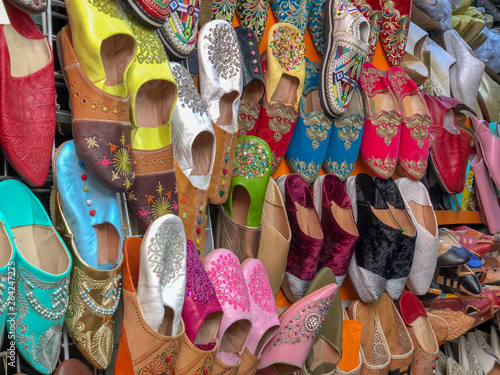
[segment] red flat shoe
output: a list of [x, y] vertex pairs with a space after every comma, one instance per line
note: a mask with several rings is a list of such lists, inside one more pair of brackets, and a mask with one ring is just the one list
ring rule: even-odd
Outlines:
[[41, 186], [45, 183], [50, 165], [55, 132], [55, 119], [56, 111], [53, 55], [47, 40], [29, 16], [9, 3], [4, 2], [11, 25], [0, 25], [0, 109], [0, 144], [7, 158], [13, 167], [30, 185]]
[[410, 17], [412, 5], [412, 0], [379, 0], [384, 2], [383, 3], [382, 28], [380, 34], [382, 45], [390, 63], [395, 66], [400, 65], [403, 55], [405, 51], [410, 22]]
[[431, 165], [435, 172], [442, 187], [450, 194], [458, 194], [463, 191], [465, 184], [465, 177], [467, 165], [471, 150], [472, 136], [464, 129], [455, 127], [455, 116], [452, 110], [446, 105], [438, 99], [427, 93], [423, 93], [422, 95], [426, 103], [431, 120], [430, 129], [432, 144], [430, 151], [430, 155]]
[[390, 89], [389, 84], [380, 71], [373, 65], [369, 63], [364, 63], [359, 82], [365, 111], [364, 129], [361, 142], [360, 151], [362, 157], [366, 165], [380, 178], [387, 179], [391, 177], [396, 168], [400, 146], [400, 138], [401, 116], [395, 96]]
[[401, 133], [398, 164], [400, 165], [408, 177], [415, 180], [419, 180], [424, 177], [427, 167], [429, 152], [430, 135], [429, 131], [430, 119], [426, 105], [417, 86], [404, 70], [398, 67], [392, 67], [387, 70], [386, 77], [389, 84], [395, 95], [402, 116]]
[[382, 15], [383, 11], [381, 1], [379, 0], [361, 0], [357, 2], [353, 2], [353, 5], [357, 7], [362, 13], [365, 18], [369, 21], [370, 25], [370, 32], [368, 41], [370, 48], [369, 52], [366, 59], [367, 62], [371, 62], [374, 56], [382, 25], [383, 20]]

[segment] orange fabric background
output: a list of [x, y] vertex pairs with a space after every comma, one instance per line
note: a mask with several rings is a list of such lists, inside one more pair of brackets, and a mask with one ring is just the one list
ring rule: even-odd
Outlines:
[[[316, 50], [309, 30], [308, 28], [304, 37], [306, 48], [306, 56], [310, 61], [317, 62], [321, 62], [321, 54]], [[371, 62], [380, 70], [387, 70], [390, 66], [390, 65], [379, 40], [373, 61]], [[259, 44], [259, 49], [260, 53], [264, 52], [267, 47], [267, 37], [269, 29], [277, 22], [276, 18], [273, 13], [270, 5], [268, 15], [266, 26], [263, 37]], [[357, 294], [348, 281], [346, 280], [340, 289], [341, 300], [347, 300], [357, 298]], [[274, 178], [278, 177], [284, 174], [289, 174], [293, 173], [286, 160], [284, 159], [277, 170], [273, 175]], [[373, 174], [359, 157], [352, 174], [364, 173]], [[287, 306], [291, 305], [280, 291], [276, 301], [278, 306]], [[234, 16], [233, 25], [235, 27], [241, 25], [236, 15]], [[323, 167], [319, 175], [321, 175], [326, 173]], [[398, 177], [396, 171], [396, 177]]]

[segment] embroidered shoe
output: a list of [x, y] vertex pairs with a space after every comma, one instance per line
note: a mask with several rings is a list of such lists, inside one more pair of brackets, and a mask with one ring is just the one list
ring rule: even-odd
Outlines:
[[261, 41], [266, 25], [269, 7], [270, 0], [257, 0], [253, 2], [247, 2], [243, 0], [236, 0], [236, 11], [241, 25], [249, 29], [254, 36], [256, 37], [257, 43]]
[[311, 189], [315, 207], [323, 229], [324, 237], [322, 248], [318, 263], [318, 270], [324, 267], [330, 268], [336, 276], [336, 282], [340, 287], [345, 279], [359, 235], [354, 218], [351, 203], [342, 182], [337, 176], [331, 174], [327, 174], [319, 177], [313, 184]]
[[67, 309], [72, 260], [68, 250], [52, 225], [51, 221], [42, 205], [25, 184], [15, 180], [7, 180], [0, 183], [0, 195], [9, 198], [0, 200], [0, 210], [15, 239], [15, 263], [16, 270], [14, 304], [15, 320], [8, 329], [15, 334], [15, 342], [17, 350], [35, 371], [44, 374], [52, 374], [58, 362], [64, 317]]
[[218, 335], [219, 343], [219, 348], [215, 362], [213, 374], [224, 374], [226, 370], [230, 374], [236, 374], [240, 361], [240, 357], [246, 345], [252, 326], [252, 320], [250, 311], [251, 305], [242, 268], [236, 256], [230, 251], [226, 249], [216, 249], [208, 254], [205, 260], [205, 268], [213, 285], [224, 314], [221, 323]]
[[317, 177], [320, 171], [327, 149], [331, 132], [333, 121], [324, 114], [320, 104], [318, 88], [318, 82], [319, 76], [318, 72], [311, 62], [306, 59], [306, 76], [303, 93], [300, 102], [298, 120], [287, 151], [287, 160], [293, 172], [299, 175], [309, 184], [313, 182]]
[[[0, 74], [0, 106], [2, 110], [2, 115], [0, 121], [0, 144], [6, 157], [17, 172], [32, 186], [41, 186], [46, 182], [51, 160], [55, 131], [55, 100], [54, 65], [53, 56], [48, 41], [28, 15], [7, 2], [3, 2], [11, 25], [0, 25], [0, 53], [1, 57]], [[21, 45], [23, 53], [18, 51]], [[45, 1], [38, 3], [47, 5]]]
[[[125, 179], [132, 180], [133, 170], [131, 166], [129, 93], [126, 83], [127, 72], [133, 59], [136, 47], [135, 36], [147, 31], [119, 6], [118, 1], [107, 1], [103, 7], [101, 3], [74, 0], [66, 1], [71, 29], [63, 30], [58, 45], [59, 56], [65, 80], [70, 92], [72, 112], [72, 131], [77, 152], [92, 173], [105, 185], [113, 191], [124, 192], [128, 186]], [[143, 59], [148, 57], [147, 49], [139, 49]], [[117, 150], [108, 149], [109, 144], [118, 145]], [[107, 25], [103, 28], [95, 29], [96, 25]], [[141, 40], [142, 44], [148, 44], [148, 40]], [[90, 16], [94, 22], [87, 22]]]
[[234, 161], [229, 195], [224, 207], [229, 217], [237, 223], [251, 227], [259, 227], [262, 214], [264, 197], [270, 177], [271, 169], [271, 151], [265, 141], [253, 136], [246, 136], [238, 138]]
[[334, 127], [330, 136], [323, 166], [328, 173], [334, 174], [342, 180], [340, 181], [346, 181], [352, 172], [356, 163], [358, 156], [363, 132], [364, 116], [363, 105], [359, 88], [355, 86], [352, 97], [346, 112], [341, 116], [335, 119], [333, 123]]
[[362, 13], [365, 18], [369, 21], [370, 25], [370, 32], [368, 42], [370, 49], [366, 59], [367, 62], [371, 62], [374, 56], [382, 26], [383, 19], [382, 18], [382, 7], [383, 1], [379, 0], [362, 0], [354, 2], [354, 4]]
[[65, 316], [65, 322], [69, 333], [79, 350], [93, 366], [102, 369], [108, 368], [113, 353], [114, 315], [120, 299], [121, 291], [122, 245], [120, 215], [116, 195], [100, 183], [88, 170], [76, 153], [74, 141], [69, 141], [60, 146], [56, 152], [54, 160], [54, 173], [58, 187], [53, 190], [51, 198], [51, 214], [54, 225], [64, 240], [71, 254], [73, 261], [73, 267], [71, 275], [68, 310]]
[[[208, 275], [192, 241], [187, 240], [186, 281], [186, 291], [182, 313], [187, 338], [197, 349], [204, 351], [209, 351], [216, 347], [218, 331], [223, 314], [222, 310], [213, 285]], [[214, 361], [216, 352], [214, 351], [212, 361]]]
[[[141, 267], [148, 267], [158, 261], [157, 265], [167, 266], [169, 270], [151, 267], [150, 272], [161, 272], [164, 276], [171, 275], [171, 271], [175, 270], [176, 263], [168, 260], [162, 260], [151, 254], [151, 261], [140, 253], [148, 251], [150, 246], [153, 250], [158, 249], [159, 242], [170, 241], [158, 232], [161, 236], [156, 236], [152, 242], [147, 242], [138, 237], [130, 237], [125, 240], [123, 252], [124, 259], [123, 266], [123, 320], [115, 367], [115, 374], [131, 375], [139, 373], [156, 372], [172, 374], [176, 371], [182, 338], [184, 337], [184, 326], [181, 319], [178, 331], [170, 335], [173, 319], [173, 311], [164, 307], [161, 301], [161, 295], [157, 295], [156, 305], [158, 301], [165, 314], [164, 320], [161, 325], [161, 332], [158, 332], [148, 325], [143, 314], [145, 310], [139, 302], [137, 287]], [[178, 299], [181, 309], [184, 296], [184, 288], [182, 288], [182, 300], [180, 292], [173, 297]], [[185, 238], [183, 243], [175, 241], [179, 247], [185, 247]], [[164, 250], [179, 254], [174, 248]], [[140, 264], [143, 259], [148, 260], [146, 265]], [[163, 232], [166, 227], [159, 227]], [[159, 311], [148, 311], [151, 313]]]
[[271, 7], [278, 23], [286, 23], [295, 26], [300, 32], [302, 36], [304, 36], [307, 28], [309, 17], [312, 7], [312, 0], [294, 0], [290, 1], [278, 0], [271, 0]]
[[384, 179], [391, 177], [396, 168], [400, 146], [400, 137], [401, 117], [395, 97], [391, 90], [387, 81], [376, 67], [369, 63], [365, 63], [360, 78], [361, 93], [365, 110], [365, 119], [363, 135], [361, 142], [360, 151], [362, 157], [366, 165], [378, 176]]
[[204, 25], [199, 33], [198, 46], [199, 78], [201, 98], [207, 109], [209, 117], [212, 121], [216, 140], [216, 146], [215, 159], [211, 182], [208, 191], [208, 203], [220, 205], [226, 201], [231, 180], [230, 172], [233, 167], [234, 155], [238, 133], [238, 109], [243, 86], [243, 79], [241, 55], [235, 32], [228, 22], [220, 20], [214, 20]]
[[316, 274], [324, 236], [318, 215], [314, 207], [314, 201], [309, 187], [301, 177], [292, 173], [291, 175], [283, 175], [278, 178], [276, 182], [280, 191], [285, 207], [292, 235], [287, 261], [285, 277], [282, 285], [282, 289], [288, 300], [293, 302], [303, 297], [311, 281]]
[[[320, 327], [327, 314], [338, 291], [338, 286], [334, 284], [330, 284], [310, 293], [297, 301], [283, 312], [284, 313], [279, 317], [280, 327], [277, 332], [265, 347], [262, 354], [262, 358], [259, 364], [259, 369], [266, 369], [265, 374], [286, 374], [302, 369]], [[294, 321], [294, 329], [290, 329], [290, 322]]]
[[[57, 37], [58, 51], [62, 51], [60, 55], [61, 65], [64, 72], [65, 80], [70, 92], [72, 111], [72, 130], [77, 152], [91, 173], [98, 178], [100, 182], [113, 191], [125, 191], [130, 188], [133, 174], [130, 149], [130, 112], [128, 91], [123, 83], [113, 88], [124, 92], [123, 95], [113, 95], [96, 86], [87, 76], [75, 53], [72, 43], [72, 32], [68, 25], [61, 30]], [[106, 18], [102, 19], [103, 25], [107, 22]], [[130, 44], [133, 52], [133, 38]], [[113, 150], [108, 144], [116, 146]]]
[[199, 10], [200, 0], [176, 0], [169, 2], [170, 9], [166, 20], [157, 32], [166, 49], [167, 53], [174, 58], [179, 59], [186, 59], [193, 51], [196, 45], [197, 37]]
[[241, 358], [241, 363], [238, 369], [238, 375], [254, 375], [261, 359], [261, 354], [265, 346], [272, 338], [280, 327], [276, 305], [265, 267], [260, 260], [254, 259], [246, 259], [242, 266], [243, 273], [250, 298], [250, 309], [252, 321], [252, 326], [246, 346]]
[[172, 120], [173, 153], [179, 203], [179, 216], [183, 222], [186, 233], [186, 237], [194, 243], [199, 254], [203, 259], [205, 252], [206, 211], [208, 190], [212, 174], [216, 149], [214, 131], [206, 109], [187, 70], [177, 63], [171, 63], [172, 70], [179, 89], [179, 95], [173, 111]]
[[398, 67], [390, 67], [386, 74], [386, 78], [397, 101], [402, 118], [398, 163], [402, 168], [407, 176], [415, 180], [419, 180], [423, 178], [425, 174], [429, 155], [430, 133], [430, 117], [425, 103], [416, 84], [410, 78], [407, 73]]
[[319, 85], [321, 104], [326, 114], [333, 117], [339, 116], [345, 113], [349, 104], [364, 62], [369, 51], [368, 41], [370, 26], [359, 10], [347, 0], [327, 0], [325, 7], [325, 17], [326, 48], [321, 63]]
[[[298, 109], [305, 79], [305, 46], [303, 38], [298, 29], [293, 25], [282, 23], [277, 23], [270, 28], [268, 35], [267, 51], [265, 59], [262, 63], [266, 85], [266, 94], [262, 102], [262, 106], [256, 133], [255, 135], [267, 142], [273, 154], [271, 174], [276, 171], [287, 151], [297, 121]], [[289, 50], [294, 50], [294, 59], [289, 58]]]
[[184, 302], [186, 282], [186, 239], [181, 219], [174, 215], [168, 214], [162, 216], [151, 223], [146, 232], [141, 246], [140, 263], [137, 290], [138, 301], [145, 321], [152, 330], [170, 336], [175, 336], [182, 326], [181, 321], [181, 314]]
[[412, 1], [402, 0], [383, 0], [382, 25], [380, 36], [383, 48], [390, 63], [395, 66], [400, 65], [405, 50], [410, 22], [410, 18], [412, 5]]
[[200, 11], [200, 25], [203, 26], [207, 23], [212, 20], [219, 20], [227, 22], [232, 25], [236, 9], [237, 1], [235, 0], [207, 0], [201, 2]]
[[234, 29], [238, 40], [242, 57], [243, 85], [243, 90], [238, 111], [238, 118], [239, 136], [254, 135], [257, 129], [256, 127], [261, 109], [261, 102], [265, 92], [265, 86], [257, 39], [254, 33], [248, 28], [243, 26], [239, 26]]
[[[173, 109], [177, 96], [177, 87], [164, 49], [154, 30], [142, 29], [139, 34], [141, 26], [136, 21], [131, 20], [137, 45], [141, 46], [146, 35], [148, 49], [144, 57], [143, 50], [138, 47], [133, 61], [127, 72], [127, 84], [130, 94], [130, 104], [132, 128], [131, 135], [131, 146], [133, 161], [133, 175], [130, 181], [126, 178], [124, 184], [129, 184], [134, 186], [127, 188], [127, 199], [140, 224], [146, 229], [156, 219], [169, 213], [177, 214], [178, 198], [174, 167], [171, 122]], [[117, 145], [109, 144], [111, 154]]]

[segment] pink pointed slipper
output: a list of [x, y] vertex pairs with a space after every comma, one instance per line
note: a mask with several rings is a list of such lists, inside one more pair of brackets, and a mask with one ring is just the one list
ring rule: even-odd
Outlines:
[[265, 267], [261, 261], [256, 259], [246, 259], [242, 267], [250, 299], [250, 308], [252, 320], [252, 326], [245, 350], [241, 358], [241, 363], [238, 369], [238, 375], [248, 375], [255, 374], [261, 358], [261, 354], [265, 346], [272, 338], [280, 326], [280, 322], [278, 318], [276, 305]]

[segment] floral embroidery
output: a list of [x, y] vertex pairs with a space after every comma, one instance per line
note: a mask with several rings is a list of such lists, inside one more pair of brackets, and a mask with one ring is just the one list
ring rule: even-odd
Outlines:
[[355, 166], [355, 162], [352, 162], [348, 164], [346, 159], [339, 165], [340, 164], [336, 161], [332, 161], [331, 159], [326, 159], [325, 162], [325, 168], [329, 173], [333, 173], [343, 181], [347, 180], [347, 179], [352, 172]]
[[269, 152], [259, 141], [244, 139], [238, 141], [235, 153], [235, 158], [233, 166], [233, 177], [244, 177], [248, 179], [262, 178], [264, 174], [268, 172], [270, 163], [270, 157]]
[[215, 299], [217, 299], [214, 288], [200, 258], [192, 241], [188, 240], [187, 251], [187, 271], [186, 292], [186, 296], [190, 297], [192, 300], [202, 305], [208, 305]]
[[418, 161], [410, 160], [401, 160], [401, 164], [405, 171], [413, 177], [417, 179], [421, 179], [423, 176], [427, 168], [428, 161], [427, 160], [423, 160], [420, 157]]
[[264, 101], [264, 104], [267, 108], [267, 113], [269, 117], [269, 127], [274, 133], [274, 140], [277, 142], [281, 140], [282, 136], [290, 131], [292, 127], [297, 121], [297, 114], [293, 108], [289, 106], [283, 105], [278, 103], [268, 107], [266, 101]]
[[[302, 36], [294, 31], [288, 26], [278, 26], [273, 32], [269, 45], [272, 50], [273, 55], [278, 61], [282, 67], [288, 71], [293, 70], [297, 70], [305, 61], [305, 44]], [[283, 1], [282, 3], [287, 3]]]
[[376, 128], [376, 132], [378, 136], [384, 138], [384, 143], [388, 146], [391, 144], [392, 140], [398, 133], [399, 127], [401, 123], [401, 117], [399, 113], [382, 111], [375, 115], [376, 116], [371, 119], [373, 124]]
[[140, 368], [135, 371], [135, 375], [156, 375], [171, 374], [175, 374], [176, 365], [178, 353], [175, 349], [177, 345], [174, 341], [167, 348], [162, 350], [160, 354], [157, 355], [153, 358], [144, 366]]
[[412, 117], [406, 120], [406, 126], [411, 130], [410, 133], [412, 138], [417, 141], [418, 148], [423, 148], [424, 142], [429, 136], [430, 117], [427, 115], [423, 115], [417, 114]]
[[[226, 21], [230, 24], [232, 24], [234, 16], [235, 10], [236, 5], [234, 1], [230, 0], [214, 0], [212, 4], [212, 18], [213, 20], [217, 19]], [[211, 0], [204, 0], [209, 1]]]
[[217, 296], [222, 307], [227, 304], [231, 305], [236, 309], [240, 309], [243, 311], [249, 311], [250, 307], [250, 302], [248, 298], [248, 294], [242, 270], [238, 260], [233, 254], [225, 253], [210, 262], [210, 266], [207, 272], [216, 291]]
[[[81, 269], [74, 267], [72, 271], [70, 286], [69, 303], [65, 318], [65, 322], [71, 334], [73, 340], [77, 342], [80, 348], [86, 352], [93, 358], [95, 362], [103, 367], [107, 367], [112, 356], [113, 346], [113, 336], [114, 324], [112, 319], [118, 305], [120, 299], [121, 291], [120, 274], [115, 272], [108, 278], [104, 280], [94, 280], [87, 276]], [[90, 324], [87, 328], [86, 323], [93, 316], [100, 317], [102, 322], [98, 329], [94, 329]], [[91, 295], [99, 297], [100, 302], [96, 301]]]
[[272, 173], [277, 170], [283, 159], [283, 156], [277, 157], [273, 150], [272, 153]]
[[399, 65], [405, 50], [410, 20], [408, 15], [401, 15], [398, 9], [397, 9], [393, 0], [385, 0], [384, 5], [383, 18], [381, 34], [381, 38], [384, 42], [383, 46], [390, 62], [394, 65]]
[[117, 173], [122, 176], [126, 176], [130, 174], [132, 169], [132, 165], [130, 160], [130, 156], [128, 152], [125, 148], [120, 148], [114, 155], [113, 160], [113, 164]]
[[344, 146], [345, 150], [349, 150], [353, 142], [357, 140], [363, 127], [363, 117], [358, 114], [354, 115], [346, 115], [339, 118], [338, 120], [334, 121], [334, 124], [337, 129], [339, 129], [337, 133], [338, 138], [344, 142]]
[[160, 284], [164, 287], [177, 277], [178, 272], [183, 269], [186, 263], [185, 245], [185, 241], [173, 225], [164, 222], [156, 232], [154, 236], [150, 238], [150, 242], [147, 248], [147, 254], [149, 262], [149, 266], [160, 280]]
[[391, 159], [388, 154], [384, 161], [380, 158], [371, 157], [367, 159], [367, 161], [371, 169], [372, 169], [378, 174], [384, 178], [389, 178], [393, 174], [396, 167], [397, 158]]
[[309, 27], [314, 44], [317, 50], [321, 54], [323, 54], [326, 39], [325, 32], [325, 26], [324, 24], [325, 20], [324, 15], [325, 5], [325, 1], [321, 0], [312, 0], [313, 2], [312, 7], [310, 12]]
[[296, 26], [303, 36], [305, 34], [307, 25], [308, 23], [311, 4], [310, 0], [303, 0], [283, 1], [273, 0], [272, 3], [273, 12], [280, 21], [286, 23]]
[[370, 32], [368, 42], [370, 46], [370, 50], [367, 57], [367, 61], [372, 61], [376, 48], [379, 37], [379, 34], [382, 27], [382, 12], [379, 10], [373, 10], [370, 4], [368, 4], [366, 0], [360, 0], [357, 5], [358, 9], [362, 12], [363, 16], [369, 20], [370, 26]]
[[286, 321], [282, 320], [281, 323], [282, 324], [281, 329], [274, 337], [272, 345], [269, 345], [269, 352], [276, 346], [298, 344], [302, 342], [314, 340], [315, 337], [330, 308], [331, 304], [333, 300], [333, 296], [315, 300], [305, 305], [296, 312]]
[[315, 150], [319, 147], [320, 142], [324, 141], [328, 138], [329, 132], [332, 126], [332, 121], [327, 118], [323, 113], [317, 113], [312, 115], [304, 115], [303, 121], [305, 126], [307, 127], [306, 132], [307, 137], [312, 141], [311, 147]]
[[290, 162], [294, 164], [292, 166], [295, 173], [300, 175], [307, 183], [311, 183], [316, 177], [319, 173], [321, 168], [321, 164], [316, 164], [313, 159], [308, 165], [306, 162], [291, 158]]
[[255, 304], [264, 312], [272, 314], [277, 314], [277, 309], [275, 301], [269, 281], [266, 270], [263, 264], [261, 263], [254, 267], [250, 276], [250, 282], [247, 284], [249, 293]]
[[253, 130], [256, 125], [260, 111], [260, 105], [258, 104], [252, 103], [242, 100], [239, 107], [238, 114], [238, 118], [239, 136], [245, 136], [249, 132]]
[[364, 70], [360, 78], [361, 84], [363, 91], [367, 93], [369, 97], [373, 97], [374, 95], [378, 93], [386, 90], [386, 87], [382, 90], [375, 90], [378, 82], [380, 79], [380, 74], [378, 70], [374, 68], [369, 68]]
[[[15, 308], [16, 316], [15, 321], [16, 343], [25, 349], [25, 354], [30, 355], [33, 361], [39, 364], [43, 367], [50, 373], [54, 370], [59, 353], [62, 335], [62, 320], [66, 312], [68, 304], [68, 295], [69, 277], [65, 277], [58, 281], [52, 282], [44, 282], [38, 279], [29, 272], [20, 266], [16, 278], [16, 293]], [[36, 334], [31, 335], [32, 330], [24, 321], [30, 313], [35, 313], [44, 319], [49, 320], [55, 323], [42, 333], [39, 337]], [[44, 294], [50, 291], [51, 307], [44, 306], [38, 299], [34, 292], [35, 289]], [[38, 337], [38, 341], [34, 341]]]
[[242, 25], [248, 28], [253, 31], [256, 36], [258, 41], [261, 40], [264, 32], [266, 23], [269, 6], [269, 0], [249, 0], [244, 2], [238, 1], [236, 6], [239, 18]]
[[208, 115], [207, 110], [201, 99], [200, 95], [197, 90], [191, 77], [185, 68], [180, 65], [176, 65], [172, 67], [172, 71], [176, 82], [178, 86], [178, 101], [180, 105], [184, 108], [189, 108], [195, 113], [202, 115]]
[[98, 144], [97, 140], [96, 142], [96, 138], [95, 136], [93, 137], [86, 137], [85, 140], [87, 143], [87, 148], [101, 147]]
[[213, 362], [212, 360], [208, 355], [205, 359], [204, 363], [196, 370], [195, 371], [194, 375], [204, 375], [211, 374], [212, 372], [213, 366]]
[[234, 32], [230, 25], [222, 25], [218, 24], [214, 27], [210, 28], [208, 34], [203, 37], [211, 43], [206, 43], [204, 47], [208, 49], [208, 58], [222, 79], [228, 79], [237, 75], [241, 68], [241, 54], [237, 40]]

